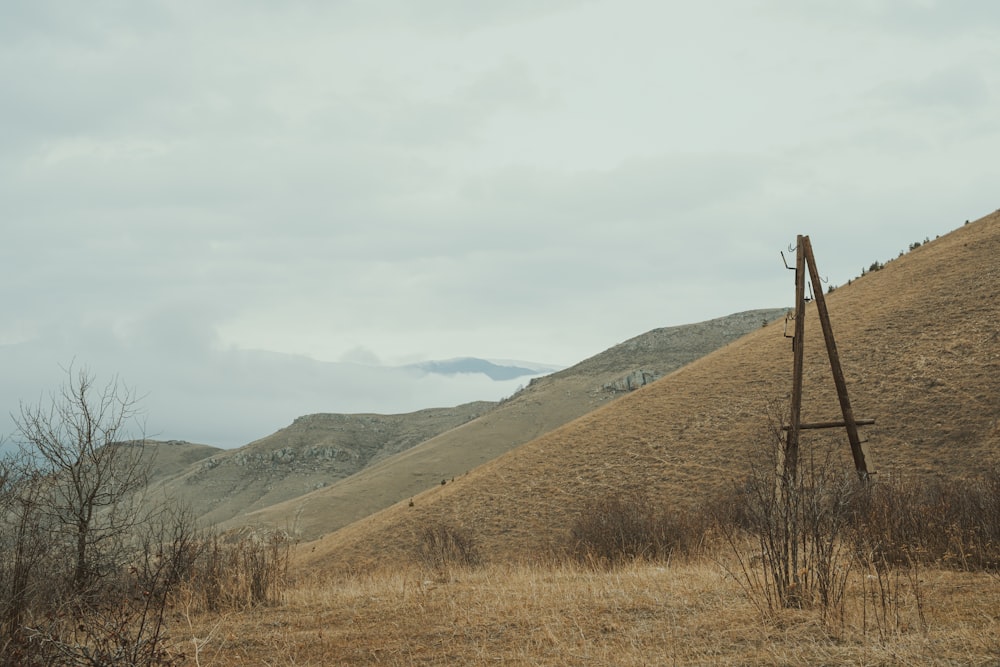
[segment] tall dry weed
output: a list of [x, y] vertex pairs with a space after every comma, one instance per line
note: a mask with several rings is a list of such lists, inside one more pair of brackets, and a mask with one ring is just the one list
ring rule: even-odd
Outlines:
[[275, 604], [279, 602], [289, 580], [289, 563], [294, 541], [283, 531], [276, 531], [264, 536], [254, 534], [244, 535], [233, 541], [227, 541], [224, 535], [213, 533], [200, 546], [200, 556], [192, 563], [188, 576], [181, 586], [177, 598], [187, 611], [203, 611], [242, 610], [261, 605]]

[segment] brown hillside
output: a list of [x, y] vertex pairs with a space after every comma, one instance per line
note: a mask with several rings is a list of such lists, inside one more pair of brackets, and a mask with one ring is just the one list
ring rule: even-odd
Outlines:
[[[791, 348], [780, 321], [764, 327], [646, 387], [606, 405], [520, 447], [452, 482], [416, 496], [413, 508], [403, 502], [317, 541], [307, 552], [307, 560], [333, 568], [412, 560], [422, 528], [442, 521], [469, 530], [490, 560], [513, 560], [531, 556], [561, 542], [584, 499], [630, 488], [648, 489], [671, 504], [696, 504], [746, 471], [753, 449], [766, 432], [768, 405], [785, 412], [791, 379]], [[997, 286], [1000, 282], [1000, 211], [924, 245], [828, 295], [831, 318], [856, 416], [877, 418], [877, 425], [862, 430], [872, 457], [870, 468], [883, 475], [898, 471], [957, 478], [980, 470], [996, 460], [1000, 438], [1000, 349]], [[804, 421], [838, 419], [839, 408], [813, 304], [807, 305]], [[845, 436], [839, 430], [803, 433], [804, 447], [836, 440], [846, 470], [851, 464]], [[815, 247], [820, 272], [823, 268], [823, 247]]]
[[622, 385], [622, 379], [646, 373], [646, 378], [663, 376], [784, 314], [784, 309], [763, 309], [734, 314], [704, 322], [657, 329], [628, 340], [567, 369], [532, 381], [530, 385], [482, 416], [398, 454], [375, 463], [346, 478], [317, 491], [232, 519], [227, 527], [243, 524], [281, 529], [289, 524], [293, 515], [298, 533], [309, 539], [325, 534], [463, 474], [620, 396], [622, 392], [604, 385]]

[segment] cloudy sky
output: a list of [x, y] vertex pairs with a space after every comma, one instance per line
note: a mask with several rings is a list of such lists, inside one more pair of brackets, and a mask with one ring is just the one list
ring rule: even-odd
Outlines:
[[110, 1], [3, 0], [0, 21], [0, 283], [0, 393], [5, 413], [60, 378], [59, 364], [90, 364], [100, 376], [116, 373], [149, 397], [149, 422], [164, 436], [240, 444], [309, 411], [401, 411], [439, 402], [498, 398], [498, 387], [478, 383], [419, 389], [355, 374], [340, 382], [265, 377], [240, 360], [253, 349], [308, 367], [357, 368], [463, 356], [571, 364], [646, 330], [791, 302], [791, 281], [777, 254], [801, 233], [810, 234], [821, 271], [839, 285], [871, 263], [1000, 207], [1000, 3], [989, 0], [724, 0], [702, 3], [665, 0], [468, 0]]

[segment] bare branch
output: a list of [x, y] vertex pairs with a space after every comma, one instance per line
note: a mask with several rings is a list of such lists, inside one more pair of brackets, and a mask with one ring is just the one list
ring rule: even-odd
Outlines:
[[22, 405], [14, 418], [22, 454], [35, 462], [41, 474], [52, 481], [44, 509], [59, 530], [73, 536], [76, 545], [74, 583], [79, 590], [101, 576], [101, 572], [117, 565], [115, 549], [138, 519], [139, 505], [136, 497], [146, 486], [151, 461], [143, 458], [142, 437], [128, 437], [128, 430], [137, 425], [140, 410], [134, 390], [125, 387], [116, 375], [101, 388], [96, 385], [94, 374], [85, 367], [76, 370], [70, 365], [65, 384], [51, 396], [48, 404]]

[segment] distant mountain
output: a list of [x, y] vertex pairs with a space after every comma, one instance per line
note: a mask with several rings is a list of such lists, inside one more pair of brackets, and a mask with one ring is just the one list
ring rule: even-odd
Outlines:
[[528, 362], [495, 362], [483, 359], [470, 357], [463, 357], [446, 360], [435, 360], [411, 364], [406, 367], [429, 373], [451, 376], [458, 374], [483, 374], [495, 381], [505, 381], [528, 376], [536, 376], [560, 370], [561, 367], [548, 365], [532, 364]]

